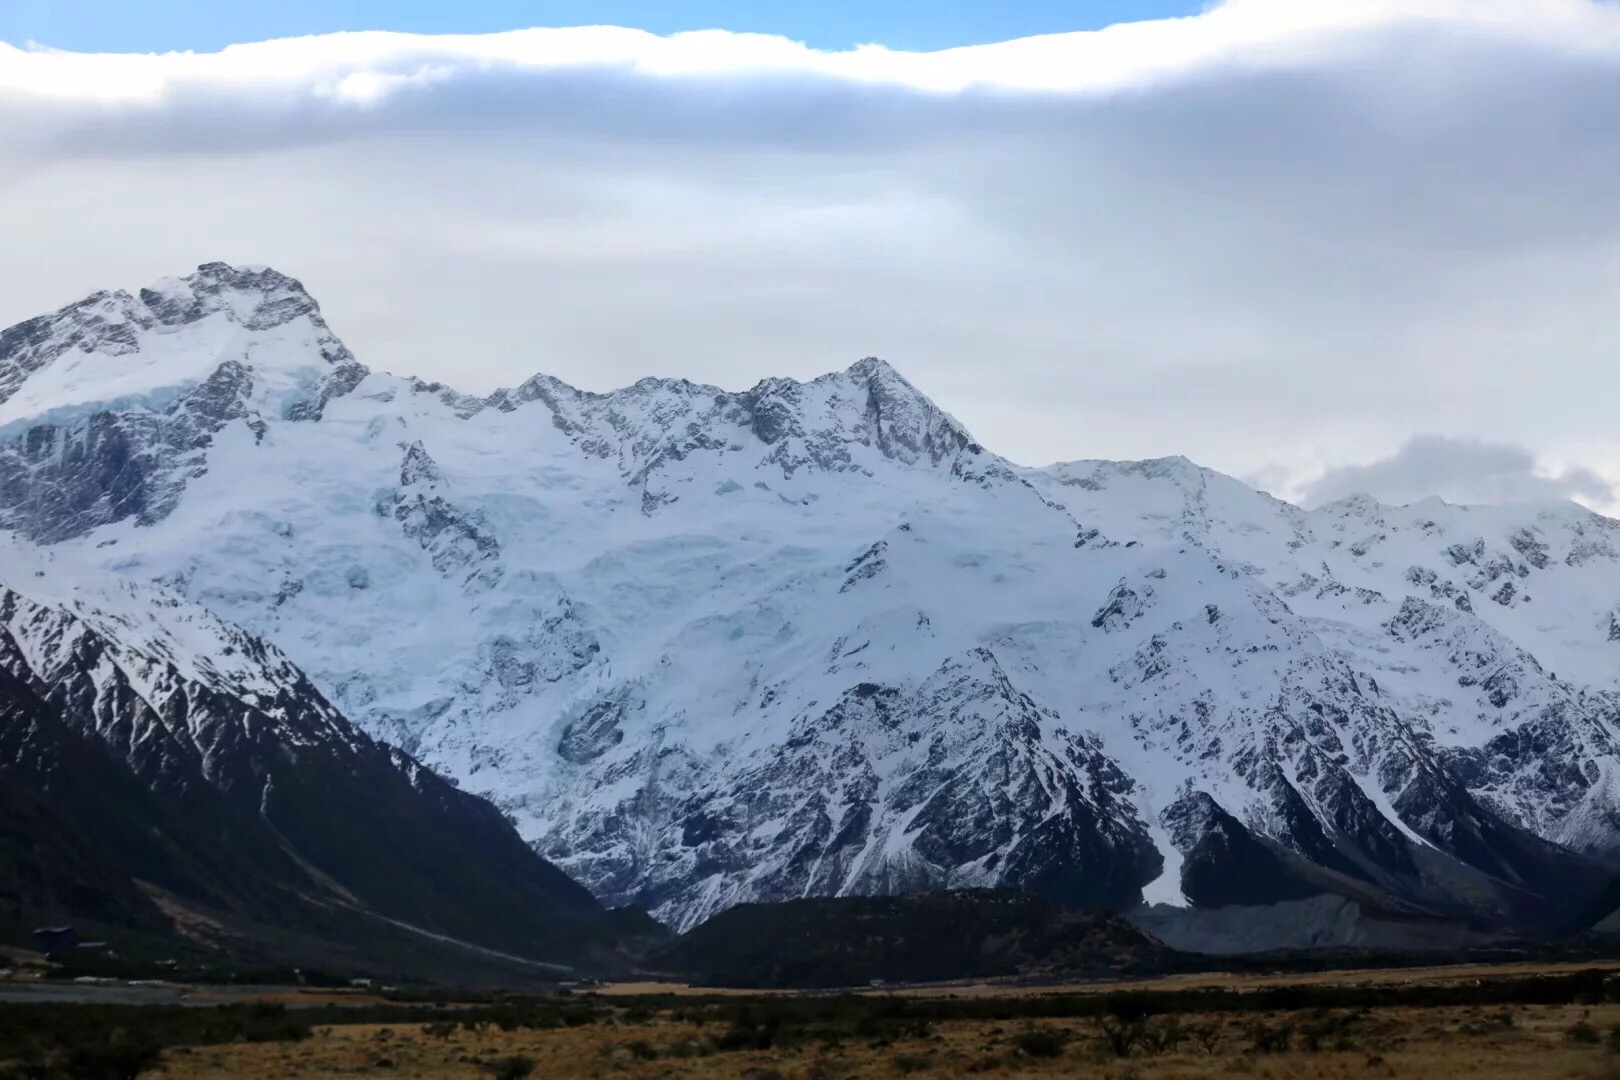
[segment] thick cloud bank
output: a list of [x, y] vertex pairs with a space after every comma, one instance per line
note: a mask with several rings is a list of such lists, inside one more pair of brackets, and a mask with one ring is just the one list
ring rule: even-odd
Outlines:
[[1373, 493], [1386, 502], [1408, 504], [1433, 494], [1455, 503], [1490, 503], [1571, 499], [1607, 506], [1614, 502], [1613, 485], [1591, 470], [1580, 466], [1555, 470], [1540, 464], [1532, 453], [1522, 447], [1479, 440], [1430, 435], [1414, 437], [1391, 456], [1363, 465], [1344, 466], [1328, 470], [1305, 489], [1302, 497], [1308, 505], [1317, 505], [1360, 493]]
[[[1414, 452], [1527, 446], [1533, 483], [1463, 488], [1569, 495], [1606, 507], [1620, 462], [1613, 435], [1620, 284], [1620, 8], [1591, 0], [1232, 0], [1200, 16], [917, 55], [873, 48], [826, 54], [775, 38], [709, 32], [662, 38], [627, 29], [539, 30], [469, 37], [351, 34], [244, 45], [209, 55], [82, 55], [0, 45], [0, 324], [109, 286], [133, 287], [210, 259], [273, 264], [304, 279], [366, 362], [484, 390], [545, 370], [592, 388], [668, 373], [739, 387], [767, 374], [813, 375], [874, 352], [893, 361], [993, 447], [1022, 461], [1183, 453], [1226, 471], [1292, 477], [1278, 493], [1318, 497], [1357, 476], [1383, 498], [1404, 494]], [[1395, 451], [1415, 431], [1445, 431], [1463, 442], [1416, 441]], [[1355, 473], [1344, 465], [1395, 454]]]

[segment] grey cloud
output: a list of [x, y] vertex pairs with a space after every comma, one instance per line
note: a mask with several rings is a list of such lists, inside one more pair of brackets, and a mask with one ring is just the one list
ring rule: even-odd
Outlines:
[[1369, 494], [1386, 503], [1407, 504], [1433, 494], [1455, 503], [1497, 503], [1532, 500], [1572, 499], [1604, 505], [1614, 502], [1614, 485], [1589, 468], [1575, 466], [1555, 471], [1537, 460], [1536, 456], [1525, 448], [1509, 444], [1438, 435], [1419, 435], [1409, 440], [1392, 455], [1369, 463], [1330, 469], [1304, 489], [1302, 501], [1312, 507], [1357, 494]]
[[1109, 94], [983, 89], [949, 95], [800, 73], [663, 78], [612, 67], [525, 71], [497, 65], [409, 88], [365, 106], [246, 85], [117, 106], [11, 100], [0, 106], [0, 238], [25, 257], [0, 260], [0, 325], [106, 287], [132, 287], [214, 258], [270, 263], [307, 280], [337, 329], [368, 363], [484, 391], [542, 370], [596, 389], [668, 373], [739, 387], [770, 374], [809, 376], [872, 353], [887, 356], [995, 449], [1023, 461], [1181, 453], [1227, 471], [1251, 474], [1287, 452], [1296, 475], [1310, 461], [1342, 462], [1423, 429], [1467, 432], [1561, 457], [1612, 446], [1610, 375], [1620, 324], [1620, 53], [1413, 23], [1349, 34], [1308, 65], [1215, 64]]

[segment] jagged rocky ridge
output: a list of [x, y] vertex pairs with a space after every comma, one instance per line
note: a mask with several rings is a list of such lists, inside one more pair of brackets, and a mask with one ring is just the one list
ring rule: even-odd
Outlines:
[[6, 832], [23, 825], [5, 847], [18, 887], [0, 891], [0, 909], [86, 919], [117, 929], [186, 936], [228, 952], [263, 951], [266, 926], [310, 938], [337, 937], [363, 954], [376, 938], [423, 942], [461, 941], [539, 961], [581, 961], [613, 948], [613, 923], [586, 891], [534, 854], [496, 809], [352, 727], [279, 650], [158, 589], [129, 581], [100, 586], [83, 566], [65, 567], [47, 553], [0, 543], [0, 777], [7, 792]]
[[[281, 646], [343, 713], [510, 811], [527, 838], [609, 904], [639, 902], [680, 928], [740, 901], [989, 884], [1019, 885], [1077, 903], [1260, 903], [1330, 891], [1390, 911], [1516, 924], [1554, 920], [1603, 881], [1620, 855], [1615, 718], [1620, 696], [1620, 525], [1569, 503], [1472, 509], [1431, 501], [1396, 509], [1359, 497], [1308, 513], [1181, 459], [1021, 468], [995, 456], [891, 368], [875, 359], [805, 383], [775, 378], [742, 393], [659, 378], [600, 395], [543, 376], [484, 398], [359, 367], [291, 278], [215, 265], [132, 298], [96, 298], [0, 335], [0, 525], [66, 561], [162, 583]], [[184, 416], [206, 414], [207, 437], [167, 438]], [[79, 372], [116, 373], [116, 394]]]
[[367, 373], [322, 321], [315, 303], [296, 282], [267, 269], [237, 269], [216, 262], [185, 279], [163, 282], [138, 293], [103, 292], [0, 333], [0, 435], [7, 445], [0, 455], [0, 522], [39, 542], [58, 541], [117, 520], [156, 521], [172, 510], [188, 479], [205, 472], [212, 439], [227, 424], [237, 423], [261, 440], [271, 420], [318, 420], [327, 400], [353, 388]]

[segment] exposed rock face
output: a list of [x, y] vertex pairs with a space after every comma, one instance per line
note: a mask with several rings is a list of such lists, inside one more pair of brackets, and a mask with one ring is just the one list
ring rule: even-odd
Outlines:
[[272, 272], [208, 267], [135, 298], [108, 293], [0, 335], [0, 523], [67, 556], [136, 578], [156, 579], [283, 648], [336, 708], [510, 811], [529, 840], [610, 903], [643, 902], [681, 928], [739, 901], [964, 885], [1017, 885], [1081, 904], [1269, 902], [1330, 892], [1386, 910], [1518, 924], [1553, 917], [1619, 859], [1620, 525], [1570, 504], [1464, 509], [1433, 500], [1397, 509], [1360, 496], [1308, 513], [1179, 458], [1019, 468], [989, 452], [887, 364], [870, 359], [806, 383], [774, 378], [742, 392], [659, 378], [597, 395], [542, 375], [484, 398], [360, 368], [295, 283]]
[[[605, 821], [583, 805], [553, 842], [575, 852], [574, 866], [609, 895], [633, 896], [663, 910], [713, 912], [741, 900], [779, 900], [809, 895], [874, 894], [964, 888], [998, 882], [1033, 889], [1078, 907], [1128, 906], [1161, 870], [1161, 861], [1129, 797], [1135, 785], [1091, 738], [1065, 733], [1049, 742], [1041, 729], [1057, 719], [1016, 689], [988, 650], [977, 649], [951, 659], [910, 693], [871, 683], [856, 683], [825, 711], [815, 708], [797, 717], [785, 741], [760, 754], [736, 774], [712, 779], [665, 810], [666, 831], [659, 839], [664, 881], [650, 888], [636, 875], [618, 873], [616, 849], [634, 842], [635, 820]], [[567, 754], [581, 730], [570, 724], [562, 751]]]
[[53, 543], [126, 518], [146, 525], [167, 515], [178, 502], [188, 481], [206, 472], [213, 437], [228, 424], [239, 423], [257, 440], [264, 438], [270, 420], [318, 420], [328, 400], [353, 389], [367, 373], [322, 321], [316, 304], [296, 281], [269, 269], [243, 270], [216, 263], [132, 296], [126, 292], [103, 293], [0, 333], [0, 524], [38, 542]]
[[333, 933], [340, 911], [405, 923], [422, 930], [542, 959], [579, 959], [610, 936], [606, 917], [587, 892], [532, 853], [494, 808], [350, 726], [299, 670], [275, 648], [162, 591], [125, 582], [100, 587], [87, 569], [7, 544], [0, 549], [0, 771], [9, 791], [34, 792], [53, 816], [64, 846], [82, 839], [106, 895], [87, 906], [56, 850], [30, 909], [57, 908], [117, 926], [155, 929], [134, 882], [164, 890], [182, 904], [304, 934]]

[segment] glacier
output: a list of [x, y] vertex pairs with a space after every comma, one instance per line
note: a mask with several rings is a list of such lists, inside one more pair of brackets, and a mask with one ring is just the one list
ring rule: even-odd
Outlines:
[[740, 901], [977, 885], [1022, 885], [1079, 905], [1259, 903], [1331, 892], [1392, 910], [1518, 923], [1551, 919], [1576, 891], [1594, 889], [1620, 866], [1620, 524], [1571, 503], [1464, 508], [1432, 499], [1399, 508], [1359, 496], [1308, 512], [1181, 458], [1023, 467], [997, 456], [885, 362], [869, 358], [808, 382], [772, 378], [739, 392], [667, 378], [591, 394], [544, 375], [484, 397], [361, 365], [298, 283], [272, 270], [211, 265], [133, 295], [109, 292], [0, 333], [0, 520], [12, 552], [161, 586], [276, 644], [347, 718], [502, 807], [534, 846], [611, 906], [636, 902], [679, 929]]

